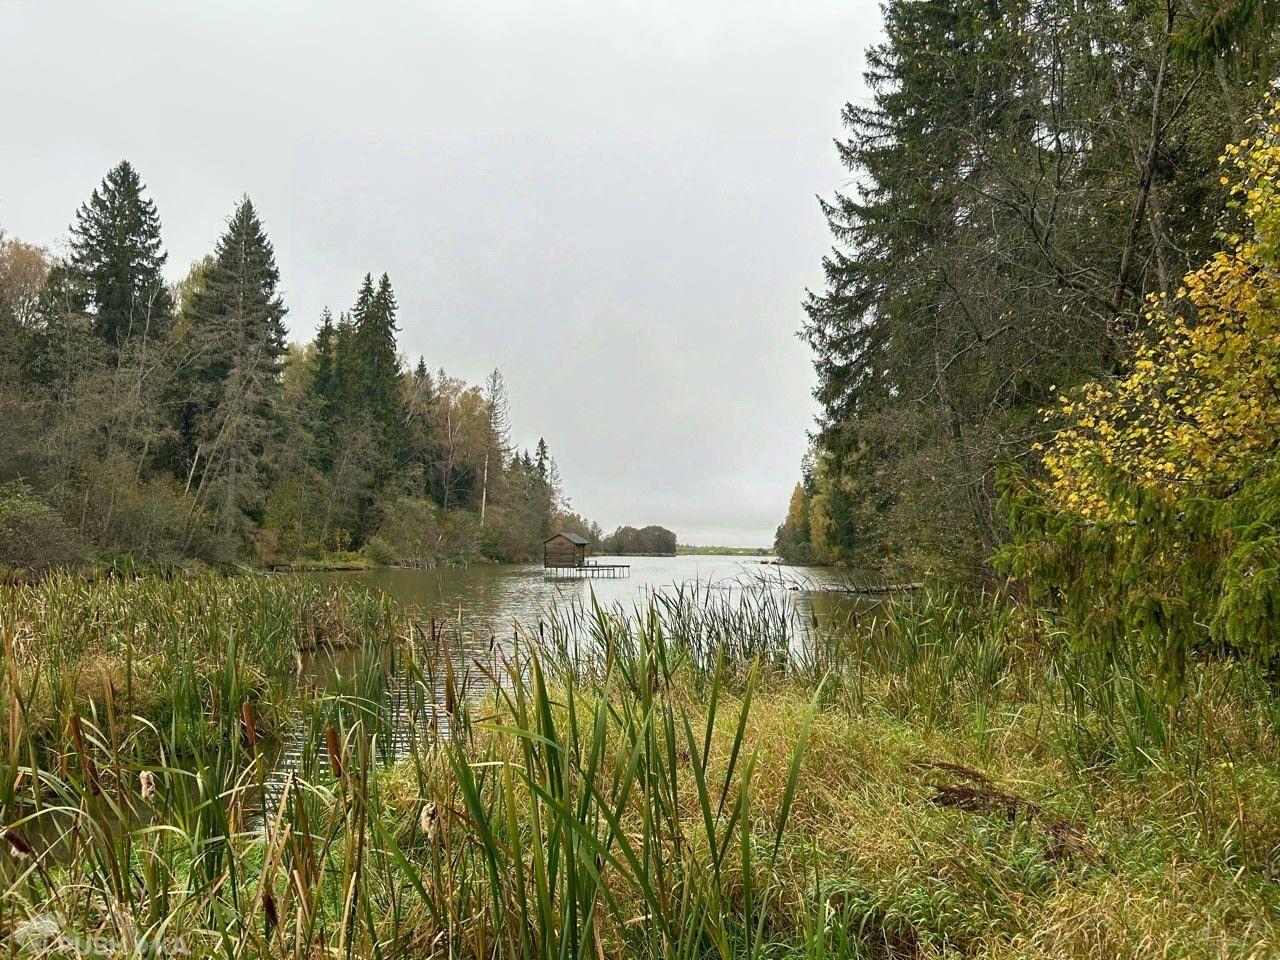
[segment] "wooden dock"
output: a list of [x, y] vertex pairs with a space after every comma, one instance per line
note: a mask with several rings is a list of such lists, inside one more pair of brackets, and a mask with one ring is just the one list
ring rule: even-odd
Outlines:
[[630, 565], [620, 564], [602, 564], [588, 561], [582, 564], [572, 565], [547, 565], [544, 572], [552, 579], [606, 579], [625, 578], [629, 577]]

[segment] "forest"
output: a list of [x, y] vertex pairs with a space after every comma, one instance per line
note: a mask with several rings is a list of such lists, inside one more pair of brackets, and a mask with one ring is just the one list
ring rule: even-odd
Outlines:
[[160, 216], [135, 168], [125, 161], [114, 167], [75, 213], [66, 258], [0, 232], [0, 410], [7, 441], [0, 449], [0, 564], [24, 569], [127, 555], [146, 562], [275, 563], [342, 558], [419, 565], [469, 559], [522, 560], [537, 556], [542, 539], [555, 529], [589, 529], [569, 508], [554, 459], [542, 439], [532, 452], [512, 446], [507, 386], [496, 368], [482, 385], [469, 384], [420, 359], [410, 367], [397, 352], [398, 304], [389, 276], [353, 278], [354, 303], [335, 315], [326, 308], [311, 343], [289, 343], [274, 251], [258, 211], [247, 196], [236, 204], [215, 247], [176, 284], [166, 283]]
[[[884, 38], [867, 55], [870, 101], [844, 108], [845, 137], [836, 146], [853, 185], [821, 203], [833, 240], [821, 288], [809, 292], [802, 335], [813, 348], [820, 418], [775, 546], [789, 560], [885, 569], [910, 578], [931, 573], [959, 582], [997, 583], [1015, 566], [1008, 552], [1041, 536], [1024, 497], [1056, 471], [1046, 452], [1072, 423], [1087, 423], [1089, 469], [1110, 476], [1109, 495], [1127, 503], [1158, 488], [1179, 496], [1159, 500], [1169, 517], [1271, 470], [1261, 452], [1209, 475], [1162, 448], [1150, 453], [1169, 465], [1159, 483], [1125, 465], [1137, 435], [1100, 437], [1103, 419], [1079, 399], [1110, 394], [1111, 414], [1136, 430], [1136, 396], [1195, 418], [1192, 361], [1168, 337], [1207, 321], [1231, 290], [1189, 286], [1186, 277], [1227, 263], [1244, 279], [1275, 268], [1257, 232], [1268, 229], [1274, 210], [1250, 207], [1272, 175], [1255, 155], [1242, 170], [1233, 161], [1275, 141], [1266, 98], [1277, 72], [1276, 5], [1248, 0], [1065, 4], [1052, 0], [1009, 3], [889, 1], [884, 4]], [[1274, 381], [1240, 399], [1272, 405]], [[1109, 528], [1112, 548], [1131, 546], [1119, 523]], [[1056, 515], [1066, 526], [1088, 520], [1073, 507]], [[1231, 325], [1246, 322], [1248, 311], [1230, 304]], [[1261, 360], [1253, 353], [1234, 357], [1242, 365]], [[1137, 374], [1142, 384], [1117, 388]]]

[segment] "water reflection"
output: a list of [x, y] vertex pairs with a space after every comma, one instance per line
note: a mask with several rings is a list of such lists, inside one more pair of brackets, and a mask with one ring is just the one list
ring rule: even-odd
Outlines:
[[755, 558], [723, 556], [613, 557], [607, 561], [630, 564], [628, 579], [570, 580], [548, 578], [539, 564], [484, 564], [433, 570], [400, 569], [320, 574], [340, 582], [361, 584], [385, 593], [421, 621], [451, 622], [457, 634], [487, 645], [491, 638], [509, 636], [518, 624], [530, 633], [555, 610], [598, 602], [602, 607], [630, 610], [648, 600], [655, 592], [695, 586], [733, 593], [745, 590], [767, 590], [787, 595], [801, 614], [833, 615], [852, 604], [850, 596], [827, 592], [849, 584], [851, 574], [829, 568], [772, 565]]
[[[802, 656], [813, 624], [830, 625], [873, 605], [875, 601], [841, 592], [842, 588], [861, 581], [847, 572], [764, 563], [758, 558], [719, 556], [609, 558], [632, 567], [628, 579], [570, 580], [548, 578], [541, 565], [481, 565], [433, 570], [399, 569], [315, 574], [321, 578], [385, 593], [417, 623], [418, 676], [407, 676], [402, 664], [385, 669], [353, 651], [319, 651], [305, 662], [301, 679], [314, 696], [338, 692], [363, 675], [366, 684], [378, 673], [378, 694], [367, 684], [365, 694], [377, 700], [384, 760], [405, 756], [414, 741], [446, 733], [452, 716], [446, 673], [457, 682], [458, 696], [465, 700], [492, 692], [492, 680], [523, 659], [514, 655], [516, 647], [542, 643], [546, 655], [574, 648], [572, 637], [584, 638], [594, 606], [624, 614], [641, 611], [659, 594], [702, 609], [723, 612], [751, 603], [757, 630], [789, 643], [791, 657]], [[318, 730], [313, 725], [297, 730], [274, 759], [263, 793], [269, 810], [278, 802], [288, 778], [314, 764]], [[728, 637], [721, 633], [697, 638], [713, 657], [716, 643], [754, 643], [750, 637]], [[715, 630], [716, 617], [686, 616], [688, 605], [679, 616], [691, 630]]]

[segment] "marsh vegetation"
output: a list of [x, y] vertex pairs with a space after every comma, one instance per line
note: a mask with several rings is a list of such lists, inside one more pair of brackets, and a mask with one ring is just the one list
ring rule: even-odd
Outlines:
[[[56, 579], [3, 591], [0, 616], [4, 644], [3, 889], [7, 935], [26, 951], [314, 956], [320, 950], [355, 956], [1128, 956], [1160, 946], [1169, 955], [1262, 956], [1280, 938], [1280, 718], [1266, 676], [1243, 659], [1194, 662], [1173, 705], [1141, 654], [1101, 656], [1046, 612], [930, 591], [868, 614], [813, 620], [777, 593], [762, 590], [729, 605], [709, 590], [670, 590], [631, 610], [578, 604], [467, 657], [443, 626], [411, 622], [375, 594], [298, 578], [200, 578], [188, 581]], [[276, 745], [288, 737], [301, 746], [286, 775], [269, 789]], [[338, 648], [326, 677], [299, 674], [300, 657]]]

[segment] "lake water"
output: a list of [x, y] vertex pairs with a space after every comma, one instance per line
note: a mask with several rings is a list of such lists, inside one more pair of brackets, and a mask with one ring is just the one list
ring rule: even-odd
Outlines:
[[849, 573], [828, 568], [772, 565], [760, 562], [764, 558], [713, 555], [666, 557], [598, 557], [600, 564], [629, 564], [629, 577], [570, 579], [549, 577], [541, 564], [480, 564], [431, 570], [399, 569], [328, 573], [321, 575], [344, 583], [357, 583], [383, 592], [421, 621], [432, 619], [462, 627], [451, 631], [478, 643], [510, 636], [516, 623], [535, 633], [538, 621], [547, 618], [552, 608], [566, 609], [576, 603], [589, 605], [593, 599], [603, 606], [632, 609], [656, 592], [693, 587], [717, 591], [730, 598], [745, 591], [762, 590], [785, 594], [801, 613], [827, 615], [850, 603], [850, 598], [827, 591], [849, 584]]
[[[699, 602], [734, 606], [750, 595], [765, 592], [782, 602], [777, 608], [795, 615], [795, 622], [807, 626], [815, 617], [825, 623], [876, 602], [838, 591], [856, 580], [846, 571], [762, 563], [759, 557], [692, 556], [599, 558], [600, 563], [628, 564], [629, 577], [616, 579], [570, 579], [549, 577], [541, 564], [486, 564], [436, 569], [392, 569], [314, 574], [322, 579], [384, 593], [422, 627], [422, 636], [436, 635], [450, 650], [455, 671], [466, 674], [463, 697], [482, 696], [500, 661], [511, 651], [516, 631], [532, 639], [540, 635], [539, 624], [572, 609], [589, 609], [592, 603], [627, 613], [644, 606], [656, 593], [697, 590]], [[391, 757], [404, 755], [412, 739], [447, 731], [451, 718], [445, 708], [443, 673], [430, 678], [434, 689], [422, 691], [391, 666], [380, 706], [391, 727], [383, 742]], [[273, 759], [264, 794], [268, 809], [274, 809], [287, 778], [299, 769], [309, 749], [314, 756], [316, 731], [298, 730]], [[337, 673], [349, 677], [368, 668], [352, 651], [319, 652], [305, 665], [303, 682], [314, 689], [329, 686]], [[492, 666], [493, 672], [469, 668], [471, 664]]]

